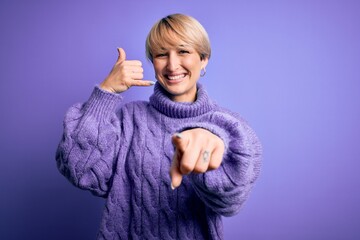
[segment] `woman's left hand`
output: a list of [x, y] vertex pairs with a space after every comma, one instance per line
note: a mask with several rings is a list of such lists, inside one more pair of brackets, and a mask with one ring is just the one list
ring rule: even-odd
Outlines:
[[172, 138], [173, 145], [175, 146], [175, 152], [173, 158], [172, 165], [170, 170], [171, 184], [172, 190], [181, 185], [183, 175], [186, 175], [190, 173], [204, 173], [210, 170], [217, 169], [221, 164], [224, 152], [224, 142], [220, 138], [209, 131], [202, 128], [196, 128], [188, 130], [175, 134]]

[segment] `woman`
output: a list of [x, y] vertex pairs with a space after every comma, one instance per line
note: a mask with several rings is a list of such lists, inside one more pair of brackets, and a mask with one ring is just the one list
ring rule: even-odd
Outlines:
[[121, 100], [121, 93], [133, 86], [152, 86], [153, 82], [143, 80], [141, 61], [126, 61], [125, 51], [120, 47], [118, 60], [107, 78], [95, 89], [87, 102], [73, 106], [67, 113], [64, 122], [64, 134], [59, 146], [56, 157], [59, 170], [75, 185], [107, 199], [97, 239], [223, 239], [221, 216], [230, 216], [236, 214], [246, 199], [259, 173], [260, 167], [261, 146], [255, 134], [242, 118], [218, 106], [211, 101], [203, 86], [198, 83], [199, 77], [204, 75], [211, 51], [207, 33], [197, 20], [191, 17], [175, 13], [164, 18], [155, 24], [149, 33], [146, 42], [146, 54], [153, 64], [157, 81], [153, 94], [148, 102], [142, 101], [132, 102], [124, 105], [116, 112], [116, 107]]

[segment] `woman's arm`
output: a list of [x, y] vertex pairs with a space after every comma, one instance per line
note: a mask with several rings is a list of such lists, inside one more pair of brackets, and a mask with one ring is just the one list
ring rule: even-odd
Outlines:
[[[118, 48], [118, 58], [112, 69], [100, 86], [95, 88], [89, 100], [84, 105], [76, 105], [69, 109], [65, 117], [64, 124], [64, 133], [56, 154], [57, 165], [61, 173], [65, 175], [73, 184], [81, 188], [90, 190], [95, 194], [101, 196], [106, 196], [108, 191], [109, 185], [115, 166], [115, 161], [121, 145], [119, 140], [124, 138], [125, 131], [121, 132], [126, 122], [132, 122], [128, 119], [124, 119], [126, 114], [120, 114], [119, 119], [114, 112], [117, 104], [121, 98], [118, 94], [127, 90], [132, 86], [150, 86], [154, 84], [152, 81], [143, 81], [143, 70], [141, 62], [137, 60], [126, 60], [126, 53], [122, 48]], [[131, 132], [131, 126], [127, 127], [126, 132]]]
[[[189, 136], [189, 131], [198, 131], [199, 127], [208, 133], [204, 134], [203, 141], [201, 139], [195, 140], [192, 136], [191, 143], [184, 151], [192, 152], [192, 154], [187, 154], [194, 156], [196, 151], [198, 156], [191, 159], [197, 159], [197, 163], [193, 164], [193, 169], [189, 172], [188, 166], [181, 167], [181, 157], [185, 154], [180, 154], [179, 160], [174, 161], [176, 166], [171, 169], [172, 180], [182, 174], [187, 174], [191, 172], [190, 177], [192, 180], [193, 186], [198, 195], [210, 209], [224, 216], [230, 216], [236, 214], [248, 196], [260, 172], [262, 148], [260, 143], [254, 132], [243, 119], [235, 118], [226, 114], [220, 114], [213, 117], [211, 123], [198, 123], [187, 125], [188, 130], [181, 133], [182, 138], [187, 138]], [[204, 150], [208, 150], [212, 155], [212, 151], [218, 149], [214, 152], [218, 155], [219, 150], [223, 149], [220, 162], [216, 168], [218, 160], [215, 159], [215, 164], [204, 171], [201, 168], [195, 169], [198, 164], [205, 161]], [[209, 144], [211, 138], [214, 138], [215, 144]], [[224, 148], [218, 143], [220, 138]], [[176, 142], [178, 137], [173, 138]], [[199, 170], [205, 173], [198, 173]], [[212, 163], [207, 163], [209, 167]], [[207, 161], [213, 161], [212, 158]], [[185, 173], [182, 169], [186, 169]]]
[[96, 87], [88, 101], [84, 104], [79, 104], [70, 108], [66, 114], [64, 121], [64, 132], [56, 153], [56, 157], [57, 165], [61, 173], [71, 181], [75, 186], [92, 191], [95, 195], [102, 196], [106, 196], [109, 188], [109, 182], [113, 173], [115, 165], [115, 160], [119, 150], [121, 135], [120, 121], [115, 112], [116, 105], [121, 99], [120, 95], [107, 92]]

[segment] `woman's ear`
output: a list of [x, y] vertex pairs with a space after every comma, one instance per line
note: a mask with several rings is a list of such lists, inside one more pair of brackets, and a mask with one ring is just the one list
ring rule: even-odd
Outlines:
[[201, 65], [201, 69], [207, 68], [206, 67], [208, 63], [208, 58], [206, 57], [201, 60], [202, 64]]

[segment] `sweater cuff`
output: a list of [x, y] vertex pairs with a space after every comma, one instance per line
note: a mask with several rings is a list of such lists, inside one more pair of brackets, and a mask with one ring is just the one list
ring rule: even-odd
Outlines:
[[119, 94], [108, 92], [102, 89], [99, 86], [95, 86], [93, 91], [89, 99], [88, 100], [85, 104], [85, 111], [86, 113], [95, 117], [98, 119], [101, 119], [106, 118], [113, 113], [114, 113], [116, 108], [123, 97]]

